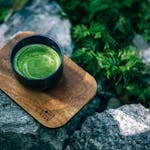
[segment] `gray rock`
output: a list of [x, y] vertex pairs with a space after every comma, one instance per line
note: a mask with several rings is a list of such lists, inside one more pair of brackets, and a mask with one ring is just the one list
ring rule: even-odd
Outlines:
[[117, 98], [112, 98], [114, 97], [110, 98], [107, 104], [107, 109], [113, 108], [117, 108], [123, 105], [122, 104]]
[[28, 115], [25, 111], [22, 111], [22, 109], [14, 103], [5, 95], [0, 90], [0, 131], [3, 132], [10, 132], [21, 133], [25, 134], [29, 133], [33, 134], [38, 130], [39, 126], [34, 120], [33, 118]]
[[117, 109], [110, 109], [102, 113], [96, 113], [92, 116], [88, 117], [85, 122], [84, 122], [80, 131], [75, 131], [75, 132], [70, 140], [68, 145], [64, 148], [67, 150], [135, 150], [149, 150], [150, 148], [150, 110], [145, 108], [140, 104], [133, 104], [131, 105], [125, 105]]
[[147, 65], [146, 76], [144, 76], [143, 81], [144, 79], [145, 83], [150, 85], [150, 47], [149, 43], [146, 42], [141, 35], [137, 34], [134, 38], [133, 40], [133, 44], [138, 48], [140, 57], [142, 58], [143, 62]]
[[26, 150], [35, 148], [43, 150], [48, 148], [54, 150], [58, 150], [62, 149], [64, 142], [64, 140], [69, 137], [68, 136], [67, 131], [65, 127], [54, 130], [55, 129], [49, 129], [45, 127], [42, 126], [37, 122], [28, 114], [21, 108], [17, 105], [1, 91], [0, 92], [0, 150], [9, 150], [13, 149], [18, 150]]
[[75, 116], [68, 124], [67, 127], [68, 134], [70, 134], [77, 129], [81, 128], [82, 123], [84, 122], [88, 115], [89, 116], [90, 116], [94, 114], [96, 112], [94, 111], [99, 111], [99, 110], [101, 107], [101, 100], [97, 97], [94, 98], [94, 99], [90, 101], [87, 105], [86, 104], [84, 108], [83, 106], [83, 109], [76, 115]]
[[48, 149], [53, 150], [60, 150], [62, 149], [65, 142], [74, 131], [75, 130], [80, 128], [83, 122], [86, 118], [87, 116], [92, 115], [95, 111], [99, 109], [100, 105], [100, 100], [97, 98], [94, 99], [88, 104], [66, 125], [60, 128], [56, 129], [50, 129], [45, 127], [41, 125], [37, 122], [29, 115], [22, 109], [18, 106], [8, 97], [1, 91], [0, 92], [0, 150], [12, 150], [10, 149], [21, 150], [35, 149], [46, 150]]
[[70, 56], [72, 52], [73, 46], [71, 39], [70, 32], [71, 25], [68, 19], [64, 18], [62, 14], [64, 14], [63, 13], [59, 5], [55, 2], [54, 1], [50, 2], [47, 0], [41, 1], [43, 0], [32, 0], [30, 5], [29, 5], [20, 11], [16, 13], [15, 13], [10, 17], [8, 18], [6, 22], [0, 25], [0, 47], [1, 47], [15, 34], [20, 31], [33, 31], [38, 34], [41, 34], [46, 35], [53, 38], [54, 39], [59, 43], [63, 50], [66, 55]]
[[145, 41], [144, 40], [142, 36], [138, 34], [134, 37], [133, 42], [133, 44], [139, 49], [139, 53], [141, 57], [145, 63], [150, 65], [150, 48], [149, 44]]
[[136, 34], [133, 40], [133, 44], [139, 49], [144, 50], [148, 49], [149, 47], [148, 43], [145, 41], [144, 40], [142, 36], [138, 34]]
[[5, 95], [1, 92], [0, 93], [0, 124], [0, 149], [4, 149], [9, 150], [13, 147], [17, 150], [32, 149], [32, 148], [43, 149], [48, 149], [61, 150], [66, 139], [68, 139], [68, 133], [70, 134], [77, 128], [79, 128], [83, 121], [83, 117], [85, 120], [87, 116], [92, 114], [98, 109], [100, 104], [100, 101], [97, 97], [86, 106], [65, 126], [58, 129], [49, 129], [42, 126], [38, 123], [18, 106], [13, 102]]
[[13, 132], [0, 132], [0, 149], [3, 150], [28, 150], [32, 149], [41, 150], [49, 150], [47, 149], [54, 150], [61, 150], [63, 146], [64, 142], [65, 139], [69, 137], [68, 136], [65, 129], [63, 128], [62, 128], [55, 130], [48, 129], [41, 126], [35, 134], [24, 134], [20, 133], [20, 134]]

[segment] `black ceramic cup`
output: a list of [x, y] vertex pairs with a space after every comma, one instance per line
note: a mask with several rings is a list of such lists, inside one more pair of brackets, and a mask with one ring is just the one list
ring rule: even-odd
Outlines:
[[[61, 77], [63, 70], [63, 56], [62, 51], [59, 45], [52, 39], [45, 36], [39, 35], [31, 35], [33, 36], [29, 36], [25, 38], [24, 38], [18, 42], [16, 44], [12, 49], [11, 56], [10, 55], [10, 60], [12, 68], [13, 71], [17, 79], [24, 85], [29, 88], [37, 90], [44, 90], [52, 88], [56, 86]], [[55, 71], [47, 77], [45, 78], [36, 79], [32, 79], [25, 77], [16, 70], [14, 66], [14, 59], [18, 51], [22, 48], [28, 45], [32, 45], [30, 44], [42, 44], [50, 47], [59, 55], [60, 59], [60, 64], [56, 71]]]

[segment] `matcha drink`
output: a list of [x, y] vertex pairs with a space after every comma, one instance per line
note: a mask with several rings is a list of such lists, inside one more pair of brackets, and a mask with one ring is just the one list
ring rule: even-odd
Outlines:
[[42, 79], [47, 77], [52, 74], [57, 70], [61, 63], [61, 60], [59, 54], [54, 50], [50, 47], [42, 44], [30, 44], [20, 49], [16, 54], [14, 58], [13, 64], [16, 71], [23, 76], [30, 79]]

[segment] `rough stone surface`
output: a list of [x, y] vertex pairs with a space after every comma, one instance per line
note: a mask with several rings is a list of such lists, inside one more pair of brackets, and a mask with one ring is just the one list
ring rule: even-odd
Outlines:
[[37, 122], [29, 115], [18, 106], [8, 97], [1, 91], [0, 92], [0, 150], [13, 150], [11, 149], [20, 150], [26, 150], [33, 149], [48, 150], [46, 149], [55, 150], [60, 150], [62, 149], [65, 142], [73, 132], [77, 129], [79, 129], [82, 123], [86, 118], [87, 116], [92, 115], [95, 111], [99, 109], [100, 105], [100, 100], [97, 98], [94, 99], [87, 105], [66, 125], [60, 128], [56, 129], [50, 129], [45, 127], [41, 125]]
[[9, 150], [13, 149], [18, 150], [26, 150], [34, 148], [44, 149], [49, 148], [58, 150], [62, 148], [64, 141], [68, 136], [67, 132], [65, 128], [61, 128], [56, 130], [48, 129], [42, 126], [38, 123], [29, 115], [18, 106], [9, 98], [1, 91], [0, 92], [0, 150]]
[[0, 149], [3, 150], [29, 150], [33, 149], [40, 150], [49, 150], [47, 149], [54, 150], [61, 150], [63, 146], [64, 142], [65, 139], [68, 138], [68, 135], [65, 129], [66, 128], [61, 128], [56, 130], [48, 129], [41, 126], [40, 127], [34, 134], [28, 133], [28, 134], [12, 132], [1, 132], [0, 130]]
[[119, 102], [121, 101], [116, 98], [112, 98], [114, 97], [110, 98], [107, 104], [107, 109], [113, 108], [117, 108], [123, 105], [121, 102]]
[[11, 101], [1, 90], [0, 93], [0, 131], [3, 132], [11, 132], [27, 134], [27, 133], [31, 133], [33, 134], [38, 130], [39, 126], [26, 112], [22, 111], [22, 109], [20, 107], [13, 103]]
[[82, 111], [81, 111], [76, 115], [74, 117], [68, 124], [67, 127], [68, 131], [67, 129], [69, 135], [75, 131], [76, 129], [80, 129], [82, 125], [82, 123], [86, 120], [87, 116], [90, 116], [94, 114], [96, 112], [94, 111], [99, 111], [102, 105], [101, 101], [102, 102], [98, 97], [95, 97], [92, 101], [83, 108]]
[[22, 10], [16, 13], [14, 13], [11, 17], [10, 16], [6, 22], [0, 25], [0, 47], [1, 47], [15, 34], [20, 31], [33, 31], [39, 34], [48, 35], [46, 36], [52, 37], [59, 43], [63, 50], [66, 55], [70, 56], [72, 52], [73, 46], [71, 39], [70, 30], [71, 26], [70, 22], [61, 15], [62, 11], [59, 5], [55, 2], [54, 1], [50, 2], [48, 2], [48, 0], [41, 1], [43, 0], [32, 0], [29, 5]]
[[139, 49], [140, 55], [144, 62], [150, 65], [150, 48], [149, 44], [145, 41], [144, 40], [142, 36], [138, 34], [134, 37], [133, 42], [133, 44]]
[[145, 64], [147, 64], [148, 67], [149, 65], [149, 68], [147, 68], [147, 74], [144, 78], [143, 80], [145, 80], [147, 84], [148, 83], [150, 85], [150, 45], [149, 45], [150, 43], [148, 43], [145, 41], [144, 40], [142, 36], [138, 34], [134, 37], [133, 42], [133, 44], [138, 48], [139, 52], [139, 54]]
[[150, 148], [150, 110], [149, 110], [145, 108], [140, 104], [134, 104], [130, 105], [125, 105], [117, 109], [110, 109], [102, 113], [96, 113], [92, 116], [88, 117], [85, 122], [84, 122], [80, 131], [75, 131], [75, 132], [70, 140], [68, 145], [64, 148], [67, 150], [135, 150], [149, 150]]

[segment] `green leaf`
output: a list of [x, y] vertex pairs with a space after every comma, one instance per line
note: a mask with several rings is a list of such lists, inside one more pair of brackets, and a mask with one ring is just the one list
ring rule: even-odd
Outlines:
[[[143, 79], [146, 72], [146, 65], [142, 61], [139, 56], [134, 49], [127, 48], [132, 44], [132, 40], [135, 34], [139, 33], [143, 35], [145, 39], [150, 40], [150, 28], [149, 24], [150, 20], [150, 5], [149, 0], [127, 0], [123, 1], [117, 0], [89, 0], [85, 1], [75, 0], [66, 1], [68, 0], [59, 0], [61, 3], [66, 13], [68, 13], [73, 25], [73, 30], [72, 35], [75, 42], [75, 49], [72, 56], [72, 59], [90, 73], [98, 80], [103, 79], [105, 81], [103, 85], [103, 89], [108, 90], [107, 92], [112, 92], [118, 97], [125, 95], [128, 97], [130, 102], [140, 102], [146, 106], [146, 107], [150, 107], [149, 93], [148, 85]], [[118, 90], [119, 87], [121, 87], [119, 91]]]
[[84, 25], [82, 24], [83, 25], [78, 25], [73, 28], [73, 33], [74, 39], [75, 37], [78, 41], [79, 40], [86, 37], [90, 35], [88, 28]]
[[3, 22], [8, 14], [9, 14], [10, 10], [9, 8], [0, 8], [0, 22]]

